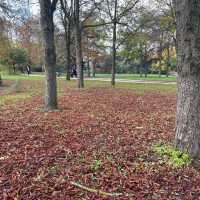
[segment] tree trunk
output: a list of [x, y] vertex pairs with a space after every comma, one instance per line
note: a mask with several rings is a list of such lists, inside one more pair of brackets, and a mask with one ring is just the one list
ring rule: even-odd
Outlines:
[[143, 67], [144, 63], [143, 60], [143, 55], [141, 53], [140, 58], [140, 66], [139, 71], [140, 69], [139, 74], [140, 72], [140, 77], [144, 76], [143, 75], [143, 71], [144, 65]]
[[160, 56], [159, 61], [159, 78], [161, 78], [161, 68], [162, 62], [162, 58]]
[[148, 65], [147, 61], [145, 61], [144, 68], [145, 79], [146, 77], [147, 79], [148, 69]]
[[70, 56], [70, 52], [71, 40], [70, 42], [71, 38], [71, 29], [70, 31], [71, 27], [70, 22], [67, 23], [67, 28], [65, 28], [65, 38], [66, 42], [65, 40], [66, 48], [66, 55], [65, 53], [66, 57], [66, 80], [70, 80], [70, 71], [71, 63], [70, 58], [71, 54]]
[[167, 78], [169, 76], [169, 72], [170, 62], [170, 47], [168, 43], [167, 50], [167, 63], [166, 76]]
[[159, 54], [158, 52], [159, 56], [159, 79], [161, 77], [162, 69], [162, 59], [163, 45], [163, 33], [162, 31], [161, 35], [159, 49]]
[[145, 52], [144, 59], [144, 63], [143, 67], [144, 65], [144, 70], [145, 78], [147, 78], [148, 70], [148, 62], [147, 58], [148, 60], [147, 52], [147, 48], [145, 44]]
[[176, 126], [175, 147], [182, 151], [188, 152], [191, 158], [200, 158], [200, 62], [200, 19], [200, 1], [192, 0], [176, 0], [175, 2], [177, 22], [177, 47], [178, 52], [177, 57], [178, 87], [177, 103]]
[[87, 38], [87, 70], [88, 78], [92, 77], [91, 76], [90, 69], [90, 62], [89, 49], [89, 45], [88, 47], [89, 43], [88, 36]]
[[113, 45], [112, 50], [113, 56], [112, 60], [113, 58], [112, 63], [112, 76], [111, 85], [114, 86], [115, 86], [115, 82], [116, 68], [116, 42], [117, 38], [116, 33], [117, 35], [116, 31], [117, 33], [117, 6], [118, 2], [119, 1], [115, 0], [114, 16], [113, 23]]
[[116, 67], [116, 28], [117, 24], [115, 22], [113, 25], [113, 45], [112, 50], [113, 56], [112, 60], [113, 58], [112, 63], [112, 76], [111, 85], [114, 86], [115, 84]]
[[92, 77], [95, 78], [96, 72], [96, 62], [94, 60], [92, 63]]
[[75, 40], [76, 58], [76, 63], [78, 79], [78, 88], [84, 88], [84, 81], [83, 66], [82, 49], [82, 43], [81, 45], [82, 40], [80, 24], [80, 4], [79, 0], [74, 0], [75, 5], [74, 9], [75, 8], [74, 18], [75, 20]]
[[54, 39], [54, 29], [53, 16], [53, 12], [50, 0], [40, 0], [41, 29], [43, 34], [44, 55], [45, 73], [45, 110], [50, 110], [57, 109], [57, 92], [56, 73], [55, 67], [56, 65], [56, 57]]
[[88, 58], [87, 63], [87, 67], [88, 77], [89, 79], [91, 75], [90, 72], [90, 62], [88, 57], [87, 60]]

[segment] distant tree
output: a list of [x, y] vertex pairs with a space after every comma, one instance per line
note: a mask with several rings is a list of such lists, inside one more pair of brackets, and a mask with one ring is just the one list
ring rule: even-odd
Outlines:
[[29, 65], [40, 65], [42, 62], [43, 56], [41, 55], [42, 49], [42, 44], [41, 40], [42, 40], [41, 36], [41, 32], [39, 24], [39, 18], [35, 16], [34, 17], [30, 17], [23, 22], [22, 24], [18, 25], [17, 30], [17, 46], [22, 48], [26, 49], [28, 56], [28, 61]]
[[113, 58], [112, 63], [112, 72], [111, 85], [115, 85], [116, 64], [117, 48], [117, 25], [123, 25], [127, 26], [129, 24], [123, 22], [123, 18], [129, 14], [135, 7], [138, 4], [139, 0], [127, 0], [123, 1], [115, 0], [106, 0], [105, 3], [106, 3], [105, 10], [111, 22], [112, 26], [112, 54]]
[[11, 49], [9, 53], [9, 57], [8, 59], [10, 64], [12, 64], [13, 68], [13, 72], [16, 73], [16, 67], [22, 71], [23, 73], [23, 69], [24, 65], [26, 65], [28, 61], [28, 59], [27, 52], [23, 49], [18, 48], [14, 48], [12, 49]]
[[72, 37], [71, 35], [73, 28], [73, 15], [74, 9], [73, 0], [67, 1], [69, 0], [60, 0], [61, 14], [61, 18], [62, 24], [64, 28], [64, 32], [65, 38], [64, 36], [65, 42], [65, 60], [66, 76], [66, 80], [70, 80], [71, 61], [71, 47], [72, 43], [71, 41]]
[[83, 62], [82, 45], [82, 39], [80, 21], [80, 0], [74, 0], [74, 22], [75, 40], [76, 58], [76, 64], [78, 75], [78, 88], [84, 88], [84, 79], [83, 66]]
[[56, 9], [56, 5], [58, 1], [59, 0], [40, 0], [40, 10], [41, 24], [41, 28], [43, 35], [44, 56], [45, 76], [46, 74], [45, 83], [45, 108], [47, 111], [57, 109], [57, 91], [56, 70], [56, 55], [54, 39], [54, 24], [53, 19], [54, 13]]

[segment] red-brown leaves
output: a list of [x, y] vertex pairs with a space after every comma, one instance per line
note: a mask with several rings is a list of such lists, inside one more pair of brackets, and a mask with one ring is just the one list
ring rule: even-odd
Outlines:
[[[101, 199], [113, 199], [110, 197], [106, 197], [85, 191], [70, 184], [71, 181], [79, 182], [85, 186], [97, 189], [107, 192], [114, 192], [123, 193], [124, 195], [117, 198], [121, 200], [132, 199], [136, 200], [147, 199], [198, 199], [200, 194], [200, 188], [199, 184], [200, 178], [199, 174], [189, 167], [181, 170], [174, 171], [166, 166], [163, 166], [152, 159], [152, 144], [161, 140], [167, 142], [171, 142], [173, 137], [175, 106], [175, 97], [158, 94], [146, 94], [141, 96], [137, 95], [130, 91], [114, 89], [105, 89], [101, 88], [81, 91], [66, 91], [66, 95], [60, 98], [60, 111], [47, 113], [42, 112], [42, 99], [37, 97], [32, 100], [20, 103], [16, 107], [8, 106], [5, 108], [1, 108], [0, 121], [0, 194], [1, 199], [22, 199], [26, 200], [31, 199], [69, 199], [73, 200], [78, 199], [92, 199], [96, 200]], [[100, 163], [100, 166], [93, 168], [91, 167], [94, 162]]]

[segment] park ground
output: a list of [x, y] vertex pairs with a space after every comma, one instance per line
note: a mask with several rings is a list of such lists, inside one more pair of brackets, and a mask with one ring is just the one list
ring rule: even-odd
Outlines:
[[[161, 75], [161, 76], [160, 78], [158, 74], [148, 74], [146, 78], [143, 73], [142, 77], [141, 78], [139, 74], [116, 74], [116, 78], [118, 79], [131, 80], [136, 80], [153, 81], [174, 81], [172, 82], [176, 81], [176, 76], [171, 76], [171, 75], [167, 77], [165, 76], [167, 75]], [[96, 74], [96, 78], [111, 78], [111, 74]]]
[[67, 82], [63, 80], [58, 80], [59, 102], [59, 110], [52, 112], [43, 112], [43, 81], [41, 77], [14, 77], [5, 77], [4, 87], [0, 87], [0, 199], [29, 200], [44, 200], [48, 199], [69, 200], [104, 200], [109, 199], [130, 200], [196, 200], [200, 198], [200, 175], [198, 170], [189, 163], [179, 168], [175, 168], [168, 164], [164, 159], [154, 152], [155, 144], [161, 144], [173, 145], [175, 121], [176, 85], [147, 84], [117, 83], [115, 88], [110, 87], [108, 82], [92, 81], [86, 81], [86, 88], [81, 90], [76, 89], [76, 81]]

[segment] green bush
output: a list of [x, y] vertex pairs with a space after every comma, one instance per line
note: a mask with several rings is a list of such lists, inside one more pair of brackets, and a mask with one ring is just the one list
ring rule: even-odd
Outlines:
[[179, 168], [189, 164], [190, 163], [190, 159], [188, 154], [177, 150], [170, 146], [163, 144], [158, 144], [153, 147], [154, 152], [160, 156], [167, 164], [174, 168]]

